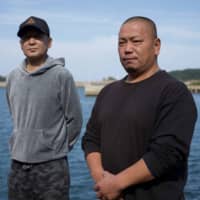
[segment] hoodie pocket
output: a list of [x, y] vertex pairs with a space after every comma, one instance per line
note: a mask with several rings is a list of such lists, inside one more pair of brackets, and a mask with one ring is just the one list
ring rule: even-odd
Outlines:
[[12, 153], [16, 154], [20, 154], [30, 156], [34, 156], [39, 153], [40, 154], [45, 154], [53, 149], [51, 143], [51, 137], [46, 137], [44, 133], [43, 129], [15, 129], [13, 132], [13, 134], [10, 139], [10, 149]]

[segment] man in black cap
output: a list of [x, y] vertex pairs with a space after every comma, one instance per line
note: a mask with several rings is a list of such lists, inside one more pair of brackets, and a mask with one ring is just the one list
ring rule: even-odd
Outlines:
[[48, 36], [49, 38], [50, 34], [50, 31], [48, 25], [45, 20], [42, 19], [37, 17], [31, 16], [20, 25], [19, 30], [17, 34], [20, 38], [21, 37], [23, 36], [25, 32], [27, 32], [28, 29], [36, 29], [41, 32]]
[[31, 16], [20, 25], [17, 35], [20, 37], [21, 49], [26, 57], [20, 66], [12, 71], [9, 75], [7, 81], [7, 99], [13, 122], [13, 131], [9, 142], [10, 152], [12, 160], [8, 183], [9, 188], [8, 193], [8, 200], [65, 200], [69, 199], [69, 175], [67, 157], [67, 153], [71, 150], [79, 135], [82, 123], [82, 118], [80, 102], [76, 90], [73, 78], [70, 72], [63, 66], [65, 65], [64, 58], [55, 59], [48, 56], [47, 51], [51, 46], [52, 40], [50, 36], [50, 31], [47, 23], [43, 19]]

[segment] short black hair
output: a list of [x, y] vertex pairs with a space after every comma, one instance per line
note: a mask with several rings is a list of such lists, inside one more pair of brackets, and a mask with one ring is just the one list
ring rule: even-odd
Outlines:
[[157, 28], [155, 22], [151, 19], [147, 17], [141, 16], [135, 16], [131, 17], [125, 20], [122, 25], [123, 27], [123, 25], [132, 21], [143, 21], [149, 24], [152, 30], [153, 35], [156, 39], [157, 37]]

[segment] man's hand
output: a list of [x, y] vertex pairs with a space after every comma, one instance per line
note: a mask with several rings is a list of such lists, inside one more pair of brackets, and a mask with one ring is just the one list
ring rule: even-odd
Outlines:
[[108, 200], [120, 200], [121, 190], [120, 186], [117, 180], [116, 176], [104, 170], [103, 177], [99, 182], [97, 182], [94, 188], [97, 193], [97, 197], [103, 200], [105, 199]]

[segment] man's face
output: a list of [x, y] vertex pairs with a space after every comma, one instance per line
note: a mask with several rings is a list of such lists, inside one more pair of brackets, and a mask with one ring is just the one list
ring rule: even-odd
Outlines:
[[46, 35], [39, 31], [35, 29], [29, 29], [31, 30], [27, 30], [22, 37], [20, 42], [21, 46], [21, 48], [25, 56], [29, 59], [38, 59], [46, 55], [46, 54], [48, 50], [51, 46], [51, 39]]
[[119, 38], [118, 49], [120, 60], [125, 69], [128, 73], [133, 73], [140, 74], [146, 71], [147, 71], [155, 64], [157, 55], [159, 54], [160, 46], [160, 41], [157, 37], [156, 39], [153, 34], [150, 26], [146, 22], [140, 21], [134, 20], [136, 21], [131, 21], [123, 25], [122, 26], [119, 33]]

